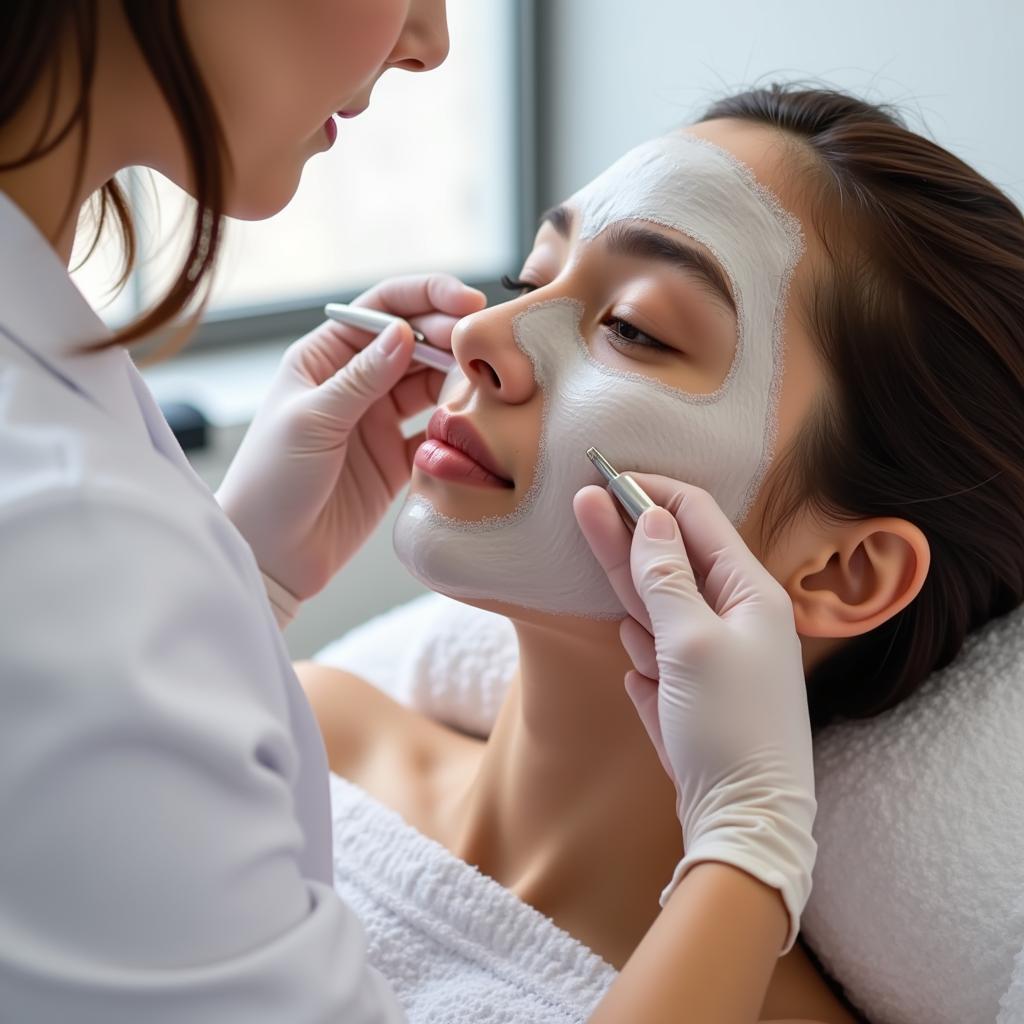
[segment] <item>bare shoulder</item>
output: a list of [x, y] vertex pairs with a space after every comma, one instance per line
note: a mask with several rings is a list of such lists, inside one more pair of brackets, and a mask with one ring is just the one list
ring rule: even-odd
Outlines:
[[411, 824], [422, 820], [425, 809], [422, 804], [438, 776], [465, 765], [467, 772], [481, 753], [484, 742], [464, 735], [405, 706], [360, 677], [333, 667], [307, 661], [295, 662], [295, 670], [318, 721], [332, 772], [366, 788], [374, 797], [404, 814]]
[[387, 730], [396, 725], [404, 708], [390, 697], [363, 679], [346, 671], [310, 661], [301, 661], [294, 664], [295, 671], [317, 718], [327, 751], [331, 770], [347, 778]]

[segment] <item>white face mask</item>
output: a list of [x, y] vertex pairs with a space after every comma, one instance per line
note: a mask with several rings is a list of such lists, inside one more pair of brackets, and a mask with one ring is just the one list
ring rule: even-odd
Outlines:
[[544, 422], [533, 484], [513, 513], [472, 523], [443, 516], [421, 494], [409, 497], [395, 526], [395, 549], [406, 567], [430, 588], [457, 598], [493, 600], [546, 612], [597, 618], [621, 618], [625, 613], [579, 530], [572, 509], [572, 497], [585, 484], [603, 482], [586, 457], [587, 447], [598, 447], [617, 469], [664, 474], [706, 488], [737, 526], [748, 514], [774, 454], [777, 400], [782, 378], [782, 325], [788, 281], [803, 249], [799, 225], [755, 179], [749, 169], [723, 150], [695, 137], [674, 133], [636, 147], [568, 201], [580, 219], [579, 245], [620, 221], [644, 220], [680, 231], [709, 249], [728, 275], [737, 307], [738, 334], [734, 360], [722, 385], [712, 394], [690, 394], [643, 375], [605, 366], [593, 358], [580, 331], [582, 305], [567, 298], [538, 303], [514, 318], [514, 340], [530, 359], [544, 397]]

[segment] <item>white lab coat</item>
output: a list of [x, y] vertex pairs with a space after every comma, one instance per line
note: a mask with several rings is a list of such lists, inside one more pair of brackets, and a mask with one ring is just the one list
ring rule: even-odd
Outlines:
[[369, 1024], [403, 1019], [382, 977], [366, 964], [362, 926], [333, 891], [327, 762], [316, 723], [295, 676], [252, 553], [189, 465], [140, 376], [122, 347], [85, 357], [66, 354], [70, 345], [110, 335], [72, 283], [58, 256], [17, 206], [0, 194], [0, 1020], [16, 1022], [255, 1024]]

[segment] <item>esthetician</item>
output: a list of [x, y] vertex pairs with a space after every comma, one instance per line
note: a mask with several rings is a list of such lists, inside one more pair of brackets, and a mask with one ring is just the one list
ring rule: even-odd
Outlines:
[[[397, 1000], [366, 959], [363, 929], [333, 891], [327, 764], [317, 726], [294, 674], [279, 630], [303, 600], [318, 592], [368, 536], [408, 477], [417, 440], [404, 441], [400, 423], [436, 401], [442, 376], [411, 362], [413, 336], [403, 324], [367, 344], [367, 334], [329, 323], [294, 343], [215, 500], [193, 473], [124, 348], [177, 318], [209, 282], [221, 216], [268, 218], [291, 200], [305, 161], [334, 142], [333, 112], [363, 114], [375, 82], [387, 70], [427, 71], [444, 61], [448, 46], [444, 0], [7, 0], [0, 13], [0, 778], [0, 1017], [31, 1022], [384, 1022], [404, 1019]], [[626, 683], [678, 792], [688, 854], [667, 886], [662, 913], [595, 1013], [597, 1021], [755, 1021], [776, 958], [792, 945], [810, 889], [815, 799], [800, 652], [788, 600], [705, 492], [662, 478], [642, 477], [659, 509], [643, 513], [632, 541], [605, 490], [579, 492], [575, 514], [627, 610], [623, 639], [637, 670]], [[130, 164], [156, 168], [194, 195], [200, 211], [181, 273], [160, 305], [115, 337], [89, 309], [67, 274], [79, 208], [100, 188], [107, 214], [125, 214], [113, 175]], [[448, 348], [454, 322], [484, 306], [484, 296], [445, 275], [387, 281], [357, 301], [406, 318], [438, 348]]]

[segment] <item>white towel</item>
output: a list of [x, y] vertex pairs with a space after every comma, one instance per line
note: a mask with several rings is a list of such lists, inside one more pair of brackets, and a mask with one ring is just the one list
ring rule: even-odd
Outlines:
[[[803, 934], [831, 974], [868, 1018], [888, 1024], [1024, 1024], [1024, 607], [970, 634], [960, 655], [903, 704], [872, 720], [834, 724], [816, 737], [814, 761], [819, 808], [814, 831], [819, 845], [812, 894], [803, 919]], [[366, 624], [323, 650], [316, 659], [354, 672], [429, 716], [479, 735], [488, 733], [516, 660], [515, 634], [507, 619], [434, 595], [427, 595]]]
[[586, 1020], [617, 973], [614, 968], [513, 893], [406, 824], [399, 815], [372, 799], [360, 788], [332, 774], [331, 796], [335, 833], [335, 889], [358, 913], [367, 934], [369, 960], [392, 985], [412, 1024], [570, 1024]]

